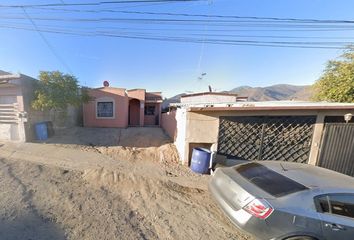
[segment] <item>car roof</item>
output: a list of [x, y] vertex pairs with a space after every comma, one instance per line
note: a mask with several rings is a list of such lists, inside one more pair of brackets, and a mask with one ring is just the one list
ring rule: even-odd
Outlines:
[[259, 163], [274, 171], [279, 173], [307, 187], [311, 188], [315, 188], [317, 187], [329, 191], [333, 192], [334, 190], [338, 190], [338, 192], [345, 192], [354, 193], [354, 178], [337, 172], [320, 167], [307, 164], [289, 162], [277, 161], [259, 161]]

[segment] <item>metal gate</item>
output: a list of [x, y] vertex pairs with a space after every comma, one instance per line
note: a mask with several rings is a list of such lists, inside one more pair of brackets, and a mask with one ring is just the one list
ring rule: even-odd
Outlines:
[[354, 123], [327, 123], [324, 130], [321, 147], [319, 161], [319, 166], [326, 168], [349, 175], [354, 176]]
[[18, 104], [13, 103], [15, 104], [0, 104], [0, 140], [18, 140], [20, 139], [19, 132], [19, 122], [18, 115], [19, 113], [18, 108]]
[[249, 160], [278, 160], [296, 162], [307, 163], [309, 156], [312, 139], [314, 122], [316, 122], [316, 116], [251, 116], [249, 117], [220, 117], [218, 145], [218, 153], [226, 156], [230, 158]]

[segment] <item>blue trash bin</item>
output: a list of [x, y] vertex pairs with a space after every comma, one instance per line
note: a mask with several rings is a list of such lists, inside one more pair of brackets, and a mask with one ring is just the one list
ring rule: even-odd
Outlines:
[[197, 173], [204, 174], [208, 173], [210, 164], [211, 155], [211, 151], [207, 149], [203, 148], [194, 148], [193, 150], [191, 162], [191, 166], [190, 167], [192, 171]]
[[47, 123], [45, 122], [40, 122], [35, 124], [35, 129], [37, 140], [41, 140], [41, 141], [49, 139], [48, 138], [48, 134]]

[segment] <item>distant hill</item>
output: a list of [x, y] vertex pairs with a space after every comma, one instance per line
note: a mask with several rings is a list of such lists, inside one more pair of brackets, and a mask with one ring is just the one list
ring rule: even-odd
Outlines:
[[187, 94], [185, 93], [181, 93], [183, 94], [179, 94], [170, 98], [168, 98], [164, 99], [163, 103], [162, 104], [162, 109], [165, 110], [168, 108], [170, 103], [179, 103], [180, 101], [181, 96], [183, 96]]
[[[311, 99], [312, 94], [310, 85], [299, 86], [286, 84], [277, 84], [279, 85], [274, 85], [266, 87], [259, 87], [241, 86], [225, 92], [235, 93], [241, 96], [248, 96], [248, 101], [273, 101], [288, 100], [307, 101]], [[168, 107], [169, 103], [176, 103], [180, 102], [180, 97], [187, 94], [183, 93], [175, 96], [171, 98], [165, 99], [162, 105], [163, 109]]]
[[275, 85], [266, 87], [255, 87], [243, 86], [232, 89], [230, 92], [238, 94], [240, 96], [248, 96], [250, 101], [266, 101], [289, 100], [310, 100], [311, 96], [311, 87], [308, 85], [303, 86], [299, 86], [284, 84]]

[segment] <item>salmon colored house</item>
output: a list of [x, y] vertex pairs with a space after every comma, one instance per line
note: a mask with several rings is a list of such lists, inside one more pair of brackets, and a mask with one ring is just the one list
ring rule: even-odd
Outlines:
[[119, 127], [123, 128], [131, 126], [160, 126], [161, 118], [161, 107], [162, 99], [161, 92], [148, 92], [144, 89], [137, 89], [127, 90], [123, 88], [103, 87], [102, 88], [90, 89], [89, 94], [93, 99], [83, 106], [83, 119], [85, 127]]

